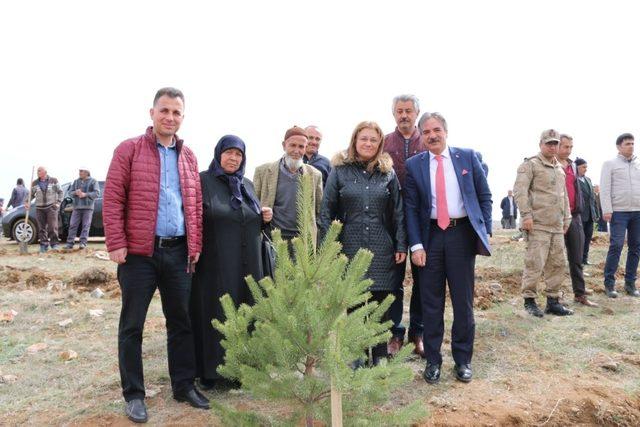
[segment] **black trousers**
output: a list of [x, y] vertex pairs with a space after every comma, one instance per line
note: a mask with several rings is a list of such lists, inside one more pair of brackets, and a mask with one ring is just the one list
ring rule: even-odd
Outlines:
[[194, 343], [189, 314], [189, 305], [191, 286], [191, 274], [187, 273], [188, 253], [185, 241], [167, 249], [155, 247], [153, 257], [127, 254], [125, 263], [118, 266], [118, 279], [122, 293], [122, 305], [118, 335], [118, 344], [119, 364], [123, 394], [126, 401], [145, 397], [142, 355], [142, 341], [143, 327], [150, 302], [156, 289], [160, 291], [163, 312], [166, 319], [169, 371], [173, 393], [187, 392], [192, 389], [195, 375], [195, 360]]
[[585, 295], [585, 283], [583, 273], [583, 265], [582, 265], [585, 240], [584, 230], [580, 214], [574, 214], [569, 228], [564, 237], [573, 291], [576, 297]]
[[470, 363], [472, 358], [475, 333], [475, 325], [473, 307], [475, 261], [478, 237], [470, 223], [465, 223], [443, 230], [432, 224], [426, 252], [427, 258], [425, 267], [419, 268], [423, 312], [425, 357], [429, 363], [442, 364], [442, 357], [440, 352], [444, 333], [444, 319], [446, 288], [448, 283], [454, 318], [452, 328], [451, 348], [454, 361], [459, 365]]
[[588, 222], [583, 222], [584, 238], [584, 248], [583, 252], [582, 263], [585, 264], [588, 260], [590, 245], [594, 230], [594, 224], [593, 220], [586, 221]]

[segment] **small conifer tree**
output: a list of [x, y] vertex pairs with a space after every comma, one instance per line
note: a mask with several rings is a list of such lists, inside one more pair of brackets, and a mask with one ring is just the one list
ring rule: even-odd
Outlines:
[[[246, 279], [255, 301], [253, 307], [244, 304], [237, 308], [227, 294], [220, 299], [227, 319], [224, 323], [214, 320], [213, 324], [224, 336], [222, 344], [226, 351], [225, 364], [218, 368], [219, 373], [227, 378], [240, 381], [242, 388], [255, 397], [279, 402], [291, 410], [288, 417], [274, 424], [299, 425], [301, 419], [310, 427], [318, 420], [327, 426], [331, 419], [329, 400], [332, 385], [342, 396], [343, 425], [407, 425], [424, 416], [425, 412], [419, 401], [395, 410], [381, 410], [393, 391], [413, 380], [413, 371], [403, 362], [412, 350], [408, 345], [391, 361], [371, 368], [353, 369], [353, 361], [366, 359], [366, 349], [388, 340], [391, 322], [379, 323], [392, 301], [390, 296], [380, 304], [369, 300], [371, 280], [363, 279], [372, 259], [372, 252], [362, 249], [349, 261], [342, 252], [338, 239], [342, 224], [335, 222], [331, 225], [318, 249], [315, 248], [311, 215], [313, 211], [311, 178], [303, 176], [297, 202], [299, 236], [292, 241], [295, 253], [294, 259], [289, 256], [288, 243], [282, 239], [279, 230], [274, 230], [273, 239], [276, 249], [276, 268], [274, 278], [265, 277], [258, 284], [250, 275]], [[258, 414], [239, 411], [214, 403], [214, 407], [225, 423], [231, 425], [271, 425], [275, 423]]]

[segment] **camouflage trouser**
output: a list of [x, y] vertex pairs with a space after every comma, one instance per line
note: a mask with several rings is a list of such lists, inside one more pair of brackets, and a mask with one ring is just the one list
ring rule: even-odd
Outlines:
[[525, 265], [522, 280], [522, 296], [525, 298], [535, 298], [537, 291], [537, 285], [541, 277], [543, 277], [546, 287], [545, 293], [547, 297], [552, 297], [556, 298], [560, 296], [559, 289], [564, 279], [565, 271], [564, 237], [562, 233], [552, 233], [544, 231], [535, 230], [529, 232], [528, 235], [525, 258]]

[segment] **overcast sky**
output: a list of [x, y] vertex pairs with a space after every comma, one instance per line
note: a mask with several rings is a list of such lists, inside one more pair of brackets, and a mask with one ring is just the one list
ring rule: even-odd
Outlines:
[[414, 93], [420, 98], [422, 111], [439, 111], [449, 120], [449, 145], [474, 148], [482, 153], [490, 168], [489, 181], [494, 197], [494, 219], [499, 219], [498, 204], [513, 183], [517, 167], [524, 157], [537, 154], [540, 131], [551, 127], [574, 136], [575, 154], [589, 161], [589, 175], [597, 182], [603, 160], [616, 156], [615, 139], [622, 132], [639, 133], [638, 12], [633, 2], [603, 1], [442, 1], [242, 2], [174, 2], [156, 1], [39, 1], [3, 3], [0, 30], [0, 74], [3, 84], [0, 112], [3, 128], [0, 174], [0, 195], [7, 202], [17, 176], [29, 180], [32, 165], [43, 165], [64, 183], [76, 177], [78, 167], [90, 167], [93, 177], [104, 179], [114, 147], [124, 139], [143, 133], [150, 122], [148, 111], [157, 88], [170, 85], [182, 89], [186, 97], [185, 119], [179, 134], [198, 156], [200, 169], [208, 167], [217, 140], [226, 133], [238, 134], [248, 145], [248, 177], [257, 165], [279, 158], [284, 131], [292, 125], [317, 124], [325, 134], [321, 152], [329, 157], [347, 145], [352, 129], [362, 120], [376, 120], [388, 134], [396, 127], [391, 112], [391, 99], [399, 93]]

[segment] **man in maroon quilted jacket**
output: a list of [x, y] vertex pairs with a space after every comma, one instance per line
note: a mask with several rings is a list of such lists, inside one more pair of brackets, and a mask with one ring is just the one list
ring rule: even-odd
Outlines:
[[107, 175], [103, 203], [103, 218], [110, 259], [118, 264], [118, 278], [122, 295], [122, 305], [118, 335], [119, 366], [127, 416], [134, 422], [146, 422], [148, 418], [144, 399], [145, 395], [142, 358], [142, 335], [146, 314], [155, 289], [159, 288], [167, 329], [169, 370], [174, 398], [198, 408], [209, 409], [209, 401], [194, 386], [195, 366], [194, 343], [188, 310], [191, 286], [191, 275], [200, 255], [202, 243], [202, 196], [196, 157], [176, 134], [183, 120], [184, 98], [182, 92], [174, 88], [163, 88], [157, 92], [150, 113], [153, 124], [144, 134], [124, 141], [116, 147]]

